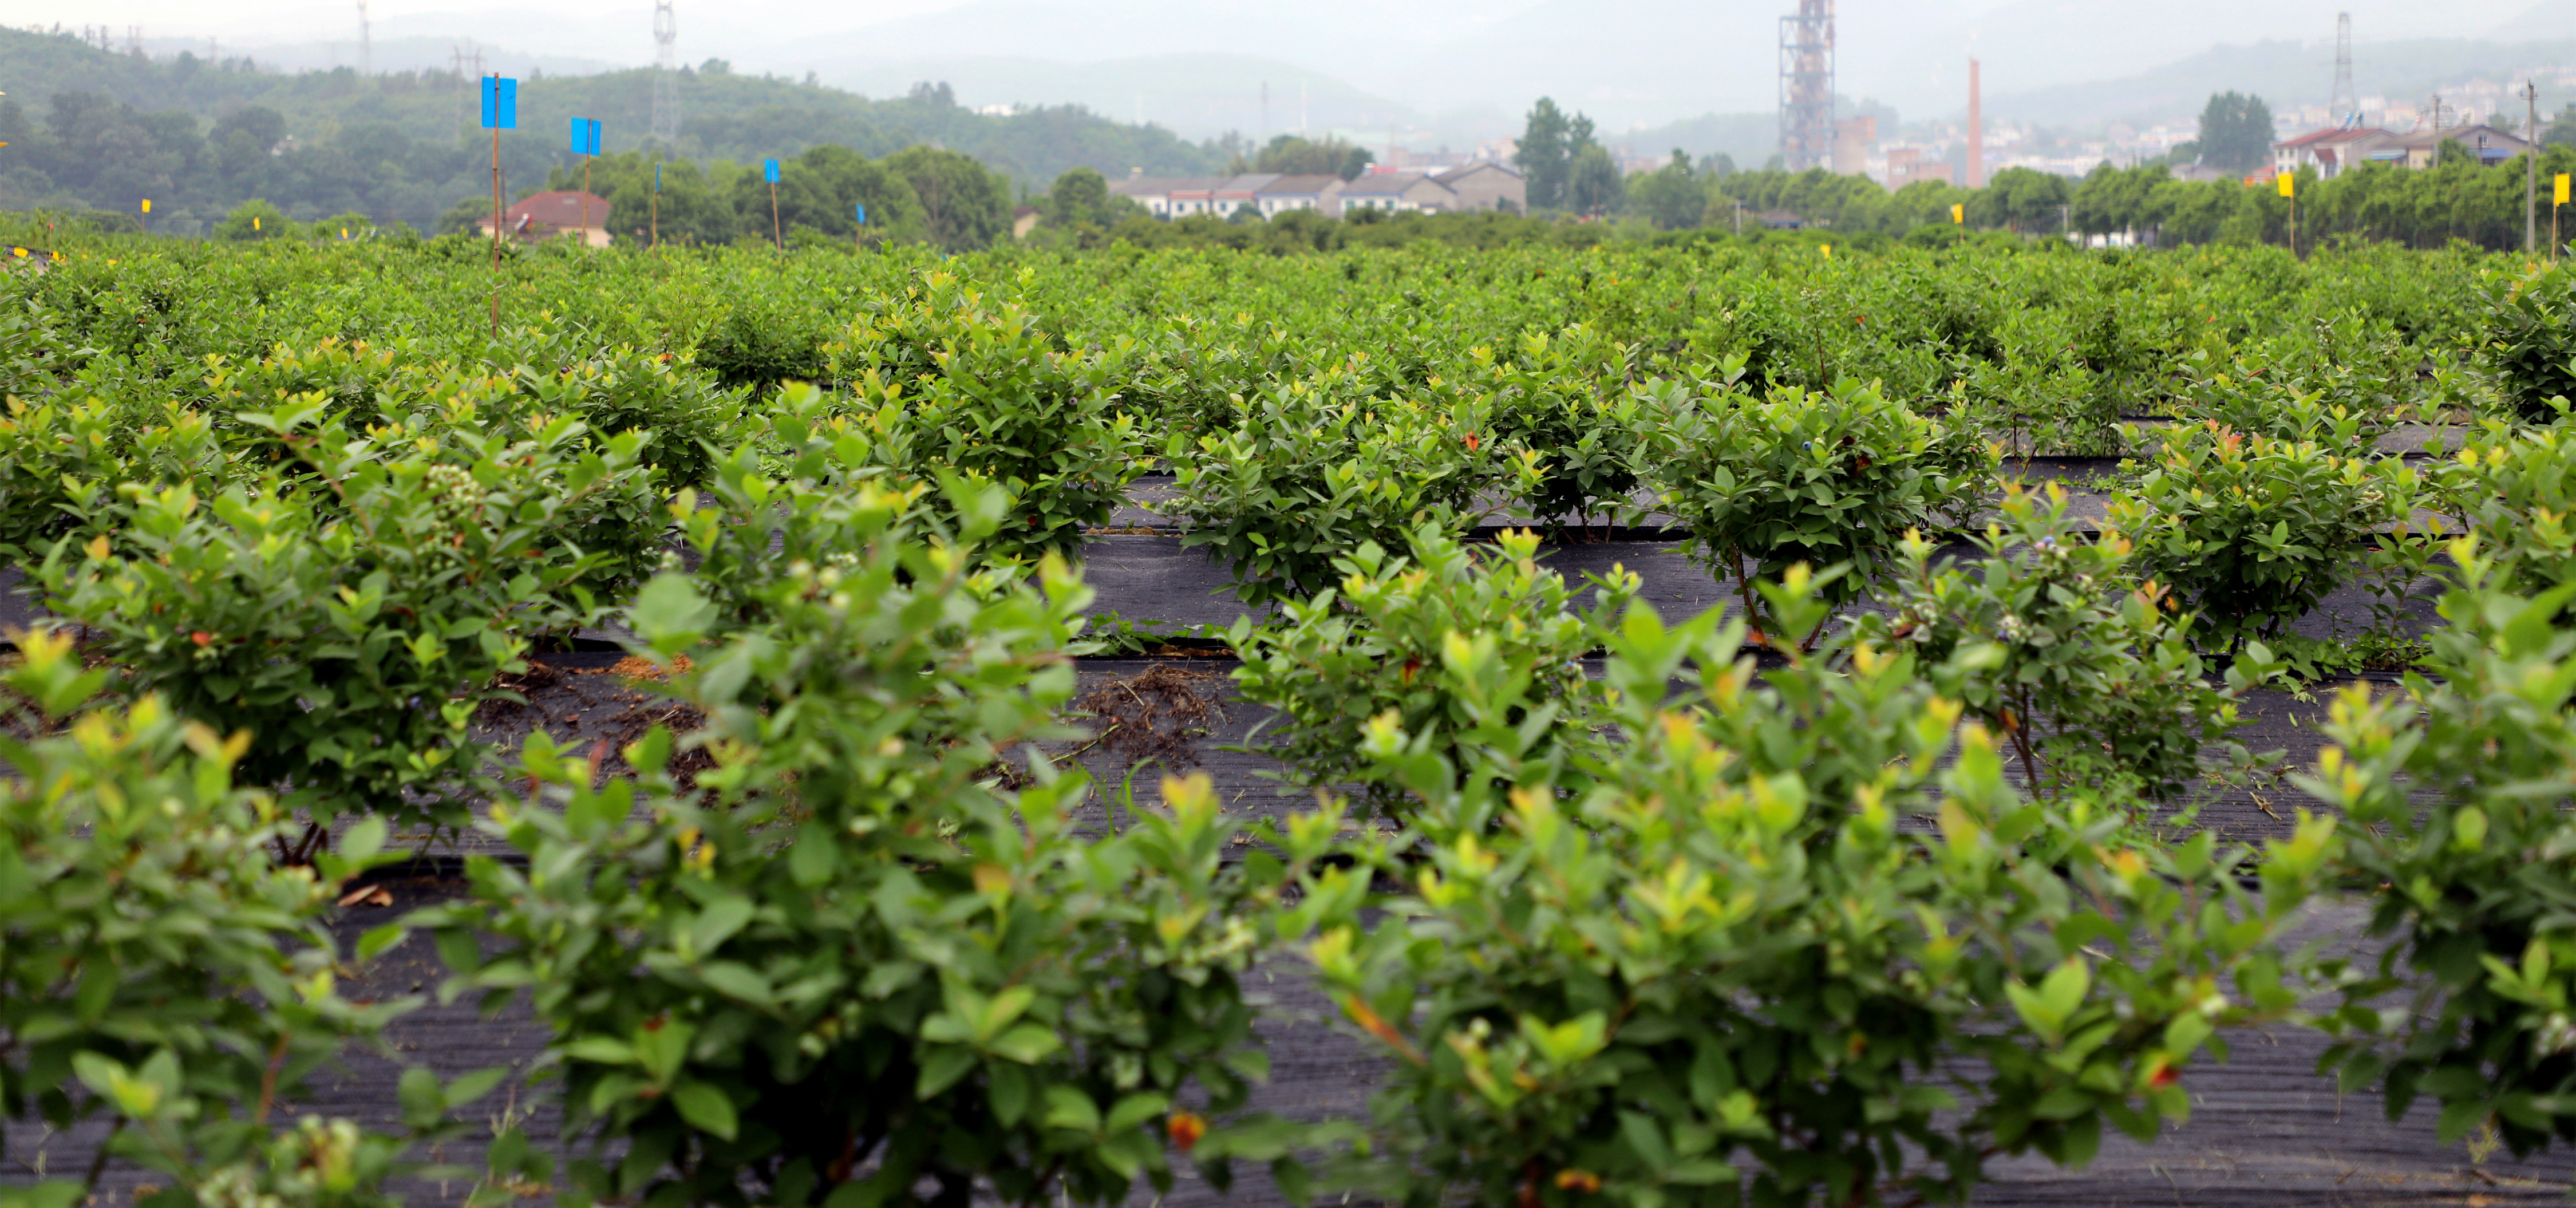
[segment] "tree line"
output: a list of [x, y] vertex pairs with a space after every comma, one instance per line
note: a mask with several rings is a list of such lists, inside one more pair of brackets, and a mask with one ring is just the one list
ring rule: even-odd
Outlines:
[[[1664, 232], [1758, 226], [1764, 215], [1786, 211], [1804, 225], [1850, 236], [1954, 238], [1953, 205], [1969, 229], [2039, 235], [2125, 236], [2168, 244], [2285, 242], [2293, 205], [2270, 186], [2250, 187], [2235, 178], [2194, 182], [2177, 175], [2173, 162], [2120, 168], [2105, 163], [2080, 180], [2017, 167], [1997, 171], [1982, 190], [1925, 180], [1892, 192], [1866, 176], [1834, 174], [1820, 168], [1794, 173], [1772, 168], [1741, 172], [1722, 155], [1695, 162], [1677, 148], [1662, 168], [1617, 179], [1616, 187], [1581, 183], [1573, 165], [1595, 150], [1589, 122], [1543, 98], [1530, 111], [1518, 163], [1529, 177], [1531, 208], [1577, 217], [1614, 219]], [[2363, 163], [2325, 181], [2305, 168], [2294, 186], [2300, 240], [2351, 237], [2429, 247], [2460, 240], [2491, 249], [2519, 248], [2523, 239], [2525, 173], [2520, 159], [2485, 167], [2465, 147], [2448, 142], [2427, 170]], [[2178, 149], [2173, 159], [2239, 173], [2269, 162], [2272, 118], [2260, 99], [2226, 92], [2212, 97], [2201, 121], [2200, 138]], [[2551, 174], [2576, 171], [2576, 106], [2545, 128], [2537, 171], [2544, 194]], [[2548, 226], [2544, 195], [2540, 226]]]
[[[206, 59], [187, 52], [165, 61], [103, 51], [72, 36], [0, 30], [0, 209], [100, 212], [92, 225], [139, 218], [141, 200], [153, 199], [152, 227], [178, 234], [209, 234], [231, 210], [256, 197], [303, 223], [346, 214], [429, 230], [459, 198], [488, 196], [491, 144], [476, 125], [475, 81], [447, 72], [271, 72], [244, 58]], [[923, 85], [906, 96], [872, 99], [813, 83], [739, 73], [713, 58], [680, 71], [681, 134], [668, 145], [649, 139], [653, 74], [649, 69], [574, 77], [531, 75], [521, 80], [519, 128], [500, 139], [501, 169], [514, 195], [576, 162], [566, 146], [566, 120], [577, 115], [603, 121], [607, 147], [711, 164], [799, 156], [810, 147], [839, 146], [875, 160], [925, 142], [968, 155], [1023, 188], [1036, 189], [1077, 164], [1122, 173], [1134, 165], [1160, 175], [1204, 175], [1226, 163], [1217, 143], [1190, 143], [1163, 129], [1115, 122], [1072, 105], [990, 116], [961, 106], [944, 85]]]

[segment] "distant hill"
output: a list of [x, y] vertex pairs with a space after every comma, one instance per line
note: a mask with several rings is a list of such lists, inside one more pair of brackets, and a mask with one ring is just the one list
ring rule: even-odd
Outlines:
[[[2213, 92], [2236, 90], [2260, 96], [2275, 110], [2327, 103], [2333, 81], [2334, 53], [2330, 43], [2265, 42], [2252, 45], [2220, 47], [2120, 79], [2031, 90], [1991, 92], [1985, 105], [1991, 116], [2067, 127], [2196, 115]], [[2473, 79], [2518, 80], [2524, 70], [2576, 72], [2576, 39], [2503, 42], [2465, 39], [2430, 39], [2356, 44], [2353, 49], [2355, 86], [2359, 94], [2420, 103], [2437, 89], [2455, 88]], [[2552, 88], [2552, 75], [2541, 75], [2544, 114], [2571, 100], [2565, 87]], [[2576, 0], [2558, 1], [2576, 8]]]
[[[242, 48], [217, 43], [211, 52], [208, 39], [147, 36], [141, 40], [145, 52], [155, 59], [170, 60], [183, 50], [203, 58], [213, 53], [223, 57], [247, 56], [263, 71], [283, 73], [330, 70], [357, 65], [361, 51], [355, 39], [263, 44]], [[456, 51], [477, 49], [474, 39], [426, 35], [380, 36], [374, 38], [367, 57], [375, 73], [390, 73], [421, 70], [449, 71]], [[594, 74], [631, 66], [592, 57], [531, 53], [517, 47], [482, 46], [483, 69], [516, 78], [536, 72], [548, 75]]]
[[[477, 130], [473, 81], [426, 69], [361, 77], [353, 69], [289, 74], [254, 70], [242, 59], [211, 62], [187, 53], [168, 63], [100, 50], [73, 37], [0, 28], [0, 142], [0, 209], [69, 205], [131, 213], [145, 196], [169, 222], [203, 222], [249, 196], [266, 197], [300, 220], [350, 211], [425, 228], [454, 201], [489, 189], [488, 145]], [[690, 158], [749, 162], [823, 144], [846, 145], [874, 158], [923, 142], [970, 154], [1025, 187], [1039, 189], [1071, 166], [1179, 175], [1217, 170], [1225, 155], [1160, 128], [1118, 122], [1076, 106], [1057, 105], [1006, 116], [977, 114], [934, 92], [878, 101], [814, 83], [689, 68], [677, 80], [683, 119], [673, 153]], [[574, 76], [529, 74], [520, 80], [520, 128], [501, 139], [506, 178], [533, 187], [551, 167], [569, 164], [565, 132], [571, 116], [599, 118], [610, 153], [646, 146], [651, 114], [652, 71], [628, 70]], [[284, 119], [277, 145], [245, 149], [225, 123], [257, 107]]]
[[[1075, 104], [1123, 121], [1143, 115], [1188, 137], [1209, 138], [1232, 132], [1259, 142], [1268, 134], [1309, 131], [1419, 129], [1427, 124], [1425, 116], [1403, 102], [1364, 91], [1336, 78], [1271, 57], [1248, 55], [1186, 54], [1076, 62], [1024, 56], [858, 57], [825, 61], [816, 69], [822, 80], [873, 95], [902, 94], [922, 80], [950, 83], [960, 102], [969, 106]], [[1267, 112], [1261, 98], [1267, 84]]]
[[1677, 147], [1695, 160], [1714, 154], [1724, 153], [1740, 168], [1758, 168], [1779, 149], [1779, 119], [1776, 113], [1707, 114], [1662, 126], [1622, 133], [1606, 133], [1601, 136], [1604, 143], [1643, 155], [1662, 155]]

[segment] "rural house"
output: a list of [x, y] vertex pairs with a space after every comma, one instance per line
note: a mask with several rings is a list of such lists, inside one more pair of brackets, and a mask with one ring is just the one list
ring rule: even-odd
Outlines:
[[[607, 200], [575, 189], [540, 192], [504, 210], [503, 228], [514, 238], [531, 243], [554, 238], [581, 238], [591, 247], [606, 247], [612, 242], [607, 226], [611, 206]], [[492, 223], [487, 217], [477, 223], [479, 232], [487, 239], [492, 233]]]

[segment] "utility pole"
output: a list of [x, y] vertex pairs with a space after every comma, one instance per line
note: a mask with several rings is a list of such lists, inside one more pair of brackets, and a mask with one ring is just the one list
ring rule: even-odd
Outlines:
[[2526, 163], [2526, 234], [2525, 249], [2527, 256], [2536, 250], [2536, 163], [2539, 151], [2536, 115], [2536, 83], [2527, 79], [2525, 90], [2527, 109], [2527, 146], [2524, 156]]
[[652, 100], [652, 136], [668, 147], [676, 142], [681, 121], [676, 76], [676, 18], [672, 0], [657, 0], [653, 24], [653, 32], [656, 44], [656, 67]]
[[478, 46], [469, 54], [461, 47], [452, 47], [451, 54], [456, 87], [454, 91], [455, 123], [462, 138], [462, 82], [466, 76], [466, 67], [470, 64], [478, 81], [482, 77], [483, 57]]

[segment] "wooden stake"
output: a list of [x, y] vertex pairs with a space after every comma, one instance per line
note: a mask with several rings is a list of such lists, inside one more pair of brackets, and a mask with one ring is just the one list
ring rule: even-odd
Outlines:
[[492, 255], [493, 274], [490, 298], [492, 332], [497, 338], [500, 314], [498, 291], [500, 280], [501, 258], [500, 253], [504, 219], [503, 197], [498, 152], [498, 126], [496, 122], [491, 135], [491, 167], [494, 213]]
[[773, 212], [773, 231], [774, 245], [783, 252], [783, 235], [780, 225], [776, 182], [769, 182]]
[[591, 181], [590, 174], [592, 157], [586, 155], [584, 164], [583, 197], [581, 204], [581, 237], [587, 249], [588, 245], [587, 239], [587, 201], [590, 194]]

